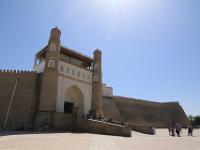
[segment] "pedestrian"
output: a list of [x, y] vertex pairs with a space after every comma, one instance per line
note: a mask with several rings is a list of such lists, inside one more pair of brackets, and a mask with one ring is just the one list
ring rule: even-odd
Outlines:
[[173, 126], [169, 125], [168, 128], [169, 135], [171, 135], [172, 127]]
[[171, 131], [171, 136], [175, 136], [175, 131], [174, 126], [172, 126]]
[[188, 126], [188, 136], [193, 136], [193, 128], [191, 124]]
[[177, 136], [180, 137], [181, 127], [181, 125], [177, 123], [176, 123], [175, 127]]
[[153, 128], [152, 126], [152, 132], [154, 136], [156, 133], [154, 126]]

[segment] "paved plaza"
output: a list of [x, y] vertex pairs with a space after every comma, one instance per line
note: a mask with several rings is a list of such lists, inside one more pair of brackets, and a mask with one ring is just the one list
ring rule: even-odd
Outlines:
[[118, 137], [114, 136], [110, 136], [91, 134], [83, 133], [85, 134], [63, 133], [54, 133], [38, 134], [14, 132], [0, 132], [0, 150], [200, 150], [200, 130], [195, 130], [193, 137], [188, 137], [185, 129], [182, 130], [182, 137], [170, 137], [168, 134], [167, 129], [157, 129], [156, 132], [157, 134], [155, 136], [147, 135], [136, 132], [132, 132], [132, 137], [130, 138]]

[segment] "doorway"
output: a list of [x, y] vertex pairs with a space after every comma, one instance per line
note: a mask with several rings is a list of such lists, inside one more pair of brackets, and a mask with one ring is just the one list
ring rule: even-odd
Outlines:
[[82, 115], [84, 111], [83, 103], [84, 101], [84, 97], [82, 92], [77, 86], [73, 86], [69, 88], [68, 88], [65, 94], [64, 110], [65, 113], [73, 113], [75, 111], [77, 115], [78, 116]]
[[72, 113], [74, 105], [74, 103], [70, 102], [64, 102], [64, 113]]

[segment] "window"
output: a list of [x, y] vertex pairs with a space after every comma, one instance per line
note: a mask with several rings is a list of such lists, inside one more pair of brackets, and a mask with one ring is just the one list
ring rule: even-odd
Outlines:
[[66, 73], [70, 73], [70, 68], [68, 67], [66, 71]]
[[84, 80], [85, 78], [85, 73], [82, 74], [83, 78]]
[[62, 73], [64, 69], [63, 66], [60, 66], [60, 70]]
[[71, 63], [78, 66], [83, 66], [83, 62], [77, 59], [73, 58], [71, 58]]
[[88, 73], [87, 78], [89, 81], [90, 79], [90, 77]]
[[77, 75], [79, 78], [80, 76], [80, 72], [78, 70]]
[[72, 75], [75, 75], [75, 70], [73, 68], [72, 72]]
[[70, 57], [66, 55], [61, 53], [60, 56], [60, 60], [67, 62], [70, 62]]

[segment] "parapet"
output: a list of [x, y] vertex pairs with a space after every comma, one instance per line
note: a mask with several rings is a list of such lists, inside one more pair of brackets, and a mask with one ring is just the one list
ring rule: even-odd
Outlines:
[[0, 74], [12, 74], [10, 75], [15, 74], [37, 74], [37, 72], [36, 71], [24, 70], [12, 70], [0, 69]]
[[173, 101], [171, 102], [165, 102], [162, 104], [167, 105], [179, 105], [181, 104], [177, 101]]

